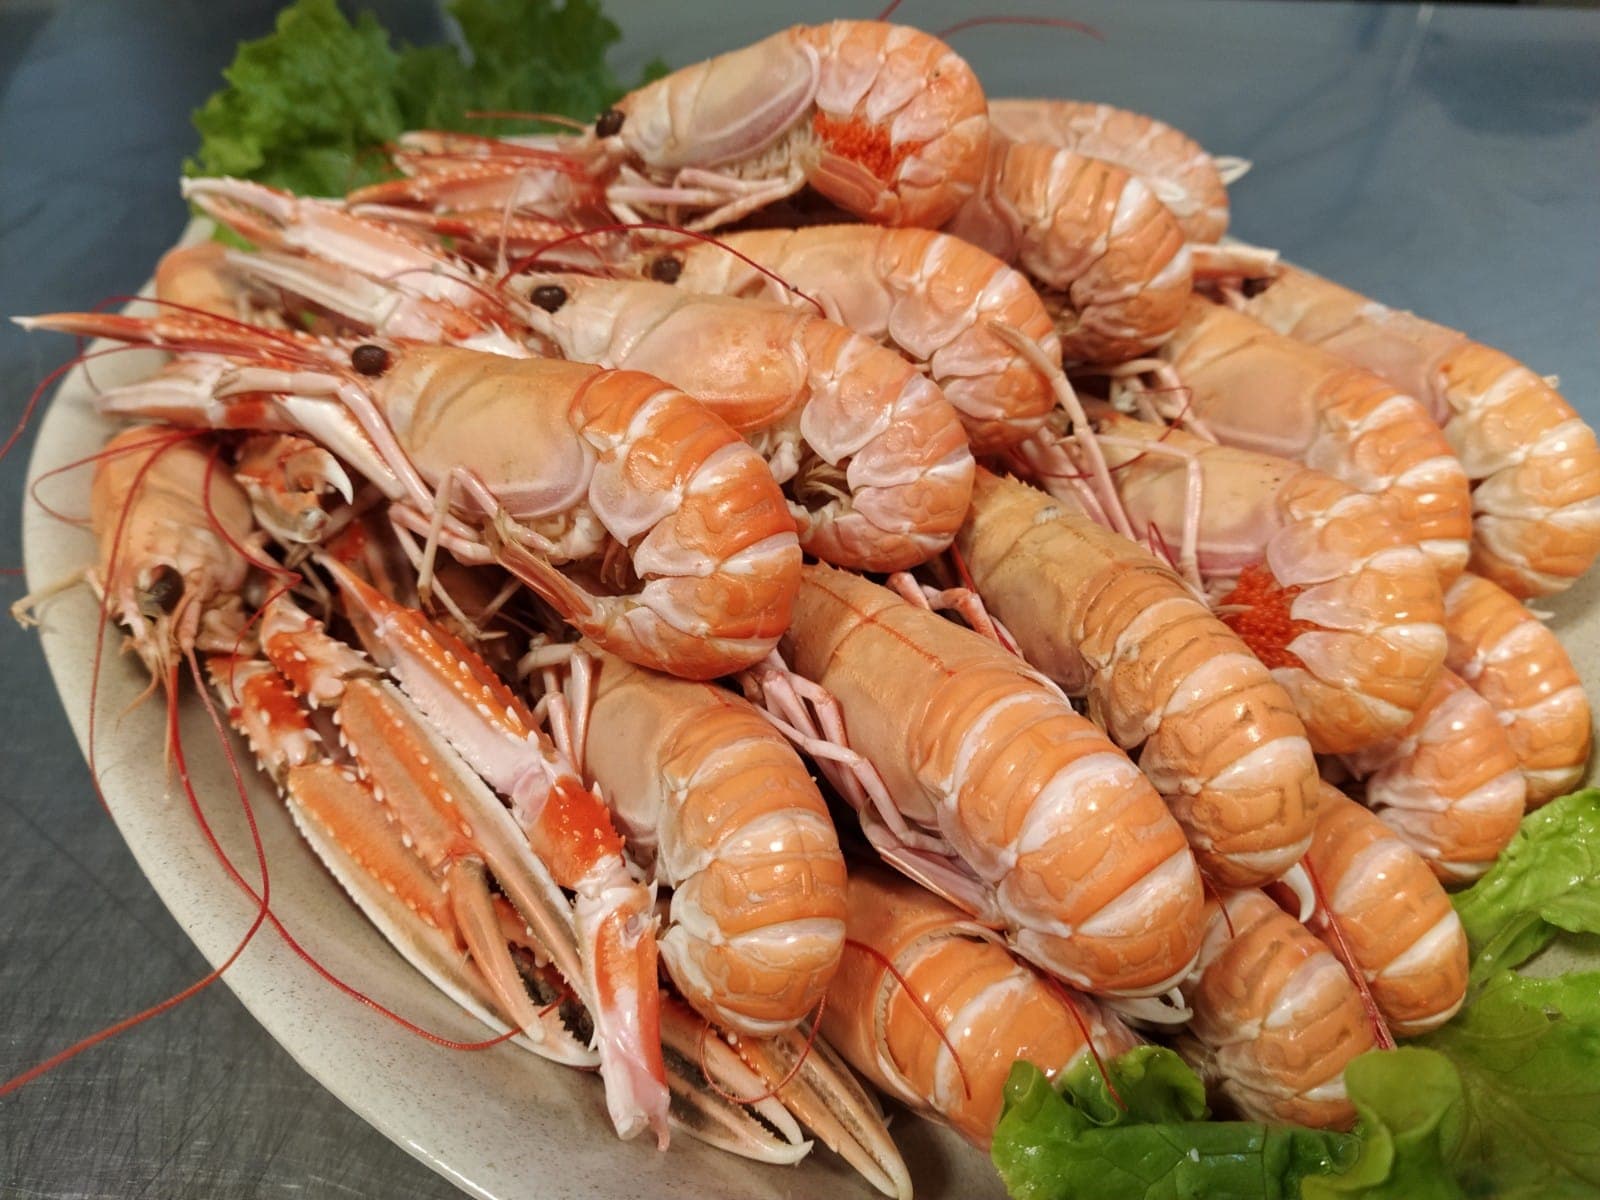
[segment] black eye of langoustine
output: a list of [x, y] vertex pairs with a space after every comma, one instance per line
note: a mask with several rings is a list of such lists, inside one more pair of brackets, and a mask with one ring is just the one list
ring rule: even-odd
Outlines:
[[149, 582], [144, 589], [144, 606], [148, 611], [169, 614], [174, 610], [184, 592], [184, 580], [179, 571], [166, 563], [156, 567]]
[[683, 264], [682, 260], [674, 255], [667, 254], [659, 256], [650, 262], [648, 269], [649, 275], [652, 280], [668, 284], [673, 284], [677, 282], [681, 275]]
[[620, 109], [612, 108], [600, 114], [595, 123], [595, 132], [598, 137], [605, 138], [612, 137], [619, 133], [625, 119], [625, 115]]
[[548, 312], [553, 313], [560, 309], [565, 303], [568, 298], [567, 290], [558, 285], [547, 284], [535, 287], [531, 294], [531, 301], [538, 307]]
[[380, 376], [388, 369], [390, 358], [388, 351], [379, 345], [368, 343], [355, 347], [351, 354], [351, 362], [354, 369], [363, 376]]

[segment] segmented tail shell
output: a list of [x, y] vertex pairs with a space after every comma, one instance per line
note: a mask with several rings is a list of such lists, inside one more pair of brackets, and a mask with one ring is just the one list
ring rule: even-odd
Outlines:
[[1278, 331], [1315, 344], [1387, 378], [1429, 406], [1474, 485], [1474, 542], [1470, 569], [1520, 597], [1551, 594], [1565, 589], [1600, 557], [1600, 446], [1593, 431], [1547, 380], [1498, 350], [1473, 341], [1465, 334], [1382, 304], [1302, 269], [1285, 265], [1270, 286], [1242, 304], [1247, 311]]
[[1397, 529], [1427, 554], [1445, 587], [1466, 567], [1473, 527], [1468, 479], [1445, 437], [1424, 406], [1383, 379], [1318, 348], [1277, 333], [1246, 315], [1198, 298], [1189, 299], [1182, 324], [1160, 352], [1181, 378], [1192, 414], [1222, 443], [1297, 460], [1386, 501]]
[[1178, 431], [1108, 414], [1097, 417], [1113, 481], [1137, 533], [1154, 528], [1167, 548], [1180, 547], [1191, 506], [1189, 460], [1199, 466], [1200, 492], [1197, 514], [1199, 571], [1219, 591], [1224, 621], [1261, 657], [1293, 700], [1317, 753], [1346, 753], [1394, 735], [1408, 724], [1429, 693], [1444, 658], [1443, 601], [1435, 574], [1425, 555], [1395, 527], [1382, 498], [1365, 494], [1327, 475], [1274, 457], [1217, 445]]
[[1229, 892], [1207, 904], [1208, 930], [1196, 972], [1182, 988], [1194, 1015], [1187, 1033], [1177, 1046], [1205, 1080], [1249, 1119], [1348, 1129], [1356, 1118], [1342, 1079], [1347, 1063], [1374, 1045], [1374, 1035], [1358, 992], [1341, 962], [1309, 931], [1257, 889]]
[[637, 859], [673, 889], [667, 931], [658, 939], [662, 958], [679, 991], [705, 1016], [741, 1033], [767, 1036], [796, 1025], [821, 999], [839, 962], [845, 922], [845, 866], [827, 808], [797, 753], [752, 705], [722, 688], [677, 680], [602, 655], [599, 659], [588, 736], [595, 751], [588, 766]]
[[1504, 727], [1527, 784], [1527, 806], [1531, 809], [1571, 790], [1583, 779], [1593, 740], [1591, 709], [1579, 676], [1561, 642], [1537, 617], [1497, 584], [1469, 573], [1461, 577], [1446, 595], [1446, 628], [1449, 640], [1447, 665], [1492, 706]]
[[[1447, 895], [1422, 858], [1365, 808], [1328, 785], [1323, 791], [1314, 838], [1306, 859], [1329, 909], [1318, 932], [1331, 949], [1348, 948], [1351, 969], [1360, 972], [1391, 1031], [1398, 1036], [1418, 1035], [1438, 1027], [1456, 1013], [1465, 998], [1469, 956], [1465, 933]], [[1337, 934], [1327, 927], [1336, 922]]]
[[1077, 714], [1049, 681], [998, 645], [861, 578], [821, 566], [808, 566], [782, 653], [798, 674], [819, 683], [839, 701], [849, 743], [875, 766], [913, 835], [945, 844], [971, 876], [971, 903], [1009, 928], [1018, 951], [1073, 984], [1104, 991], [1158, 994], [1186, 973], [1199, 940], [1200, 878], [1182, 832], [1151, 785], [1099, 729]]
[[849, 940], [822, 1019], [821, 1033], [855, 1068], [891, 1095], [949, 1124], [979, 1146], [987, 1147], [1001, 1111], [1005, 1081], [1014, 1061], [1030, 1061], [1052, 1078], [1092, 1052], [1107, 1060], [1139, 1044], [1136, 1036], [1089, 998], [1052, 983], [1016, 959], [987, 930], [915, 884], [874, 867], [852, 868], [849, 884]]
[[1168, 124], [1147, 115], [1099, 103], [1059, 99], [989, 99], [989, 113], [993, 132], [1015, 140], [1042, 142], [1110, 162], [1143, 179], [1180, 224], [1188, 240], [1215, 244], [1226, 231], [1230, 214], [1226, 186], [1214, 159], [1192, 138]]
[[1139, 752], [1139, 766], [1171, 806], [1208, 878], [1225, 886], [1253, 886], [1273, 880], [1301, 857], [1310, 839], [1318, 780], [1315, 760], [1292, 701], [1248, 648], [1155, 557], [1127, 540], [1063, 508], [1039, 491], [979, 469], [971, 511], [957, 544], [987, 605], [1015, 637], [1025, 657], [1075, 696], [1087, 696], [1090, 712], [1120, 747]]
[[1381, 819], [1446, 882], [1467, 882], [1487, 872], [1516, 832], [1524, 812], [1526, 785], [1509, 737], [1491, 705], [1447, 669], [1442, 671], [1427, 701], [1408, 727], [1394, 738], [1344, 758], [1347, 765], [1365, 781], [1364, 798]]
[[1048, 145], [994, 137], [983, 187], [944, 228], [1008, 261], [1014, 261], [1046, 288], [1046, 306], [1056, 306], [1063, 353], [1068, 361], [1116, 362], [1137, 357], [1160, 345], [1177, 326], [1192, 285], [1192, 270], [1182, 231], [1148, 186], [1117, 166]]
[[936, 227], [949, 219], [979, 184], [990, 135], [986, 99], [972, 68], [943, 41], [914, 28], [876, 21], [838, 20], [823, 25], [797, 28], [790, 32], [815, 50], [820, 62], [812, 130], [823, 152], [807, 180], [814, 188], [864, 220], [880, 225]]
[[[1038, 429], [1057, 402], [1049, 380], [992, 331], [995, 323], [1007, 324], [1035, 342], [1046, 359], [1058, 363], [1062, 350], [1050, 316], [1024, 275], [978, 247], [942, 232], [861, 224], [746, 231], [719, 236], [717, 243], [692, 242], [670, 250], [680, 267], [675, 285], [686, 290], [774, 300], [811, 310], [813, 300], [837, 312], [840, 321], [860, 334], [889, 344], [922, 367], [961, 416], [975, 454], [1001, 451]], [[755, 261], [801, 294], [789, 290], [739, 256]]]

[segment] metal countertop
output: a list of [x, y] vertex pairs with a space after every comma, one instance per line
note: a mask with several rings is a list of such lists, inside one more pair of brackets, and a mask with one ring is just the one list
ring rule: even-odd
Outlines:
[[[954, 39], [993, 94], [1057, 94], [1113, 102], [1162, 116], [1215, 150], [1252, 158], [1255, 170], [1234, 188], [1234, 232], [1381, 299], [1465, 329], [1562, 380], [1564, 393], [1597, 425], [1600, 417], [1600, 16], [1592, 12], [1385, 4], [1085, 0], [1069, 5], [1006, 3], [1005, 13], [1050, 12], [1097, 25], [1105, 42], [1041, 28], [989, 27]], [[272, 0], [8, 0], [0, 9], [0, 316], [83, 307], [137, 288], [187, 220], [175, 179], [195, 140], [187, 115], [216, 87], [238, 39], [265, 33], [277, 6]], [[215, 987], [136, 1031], [97, 1047], [0, 1103], [0, 1197], [448, 1197], [460, 1194], [349, 1113], [273, 1044], [225, 988]], [[99, 804], [32, 635], [1, 621], [0, 642], [0, 1079], [196, 980], [206, 966], [150, 890]], [[800, 13], [773, 0], [743, 3], [736, 9], [614, 1], [606, 5], [626, 34], [613, 60], [627, 78], [652, 54], [679, 64], [750, 41], [797, 18], [868, 14], [829, 3]], [[68, 339], [25, 334], [0, 326], [0, 427], [9, 431], [34, 385], [72, 351]], [[19, 516], [29, 436], [0, 467], [0, 569], [20, 566]], [[372, 5], [395, 34], [419, 43], [439, 36], [432, 4], [389, 0]], [[896, 16], [934, 31], [971, 14], [972, 4], [909, 0]], [[21, 596], [20, 578], [0, 574], [0, 600]]]

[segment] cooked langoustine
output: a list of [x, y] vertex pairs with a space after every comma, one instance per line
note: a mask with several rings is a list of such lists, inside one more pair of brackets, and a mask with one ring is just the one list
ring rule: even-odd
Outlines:
[[568, 694], [575, 729], [582, 729], [581, 768], [602, 794], [636, 861], [673, 892], [666, 927], [659, 940], [662, 959], [677, 988], [696, 1009], [728, 1030], [764, 1037], [794, 1027], [820, 1000], [839, 962], [845, 923], [845, 866], [827, 808], [796, 751], [754, 706], [736, 694], [713, 685], [677, 680], [580, 645], [569, 676]]
[[989, 113], [993, 132], [1014, 140], [1041, 142], [1112, 163], [1143, 179], [1178, 222], [1191, 242], [1215, 243], [1225, 234], [1230, 214], [1226, 185], [1239, 177], [1248, 164], [1213, 157], [1188, 135], [1153, 117], [1101, 103], [1061, 99], [990, 98]]
[[1310, 840], [1318, 781], [1316, 762], [1294, 705], [1261, 662], [1154, 556], [1032, 488], [979, 469], [970, 514], [956, 542], [987, 608], [1004, 623], [1026, 659], [1074, 696], [1088, 696], [1089, 711], [1117, 745], [1132, 753], [1183, 826], [1203, 872], [1225, 887], [1252, 886], [1276, 879], [1300, 858]]
[[[660, 952], [673, 983], [701, 1015], [690, 1063], [703, 1058], [708, 1044], [727, 1054], [721, 1040], [707, 1037], [706, 1020], [730, 1032], [732, 1051], [760, 1080], [739, 1090], [776, 1099], [885, 1194], [909, 1197], [909, 1178], [874, 1102], [827, 1045], [810, 1037], [799, 1021], [822, 1001], [838, 964], [845, 931], [845, 867], [825, 804], [793, 748], [756, 708], [735, 694], [713, 686], [674, 679], [582, 646], [537, 648], [527, 662], [541, 667], [547, 689], [559, 687], [551, 664], [564, 659], [569, 665], [562, 716], [557, 718], [554, 690], [545, 692], [552, 732], [561, 730], [606, 801], [635, 859], [673, 890]], [[674, 1001], [663, 1000], [670, 1035]]]
[[344, 202], [354, 215], [425, 228], [435, 233], [462, 239], [493, 262], [503, 254], [539, 247], [571, 231], [573, 226], [609, 221], [591, 177], [579, 164], [567, 161], [560, 147], [572, 139], [478, 135], [458, 131], [420, 130], [404, 133], [391, 148], [388, 157], [404, 178], [382, 181], [349, 191]]
[[687, 241], [653, 249], [640, 260], [641, 271], [685, 290], [772, 300], [811, 310], [813, 300], [842, 325], [895, 348], [925, 371], [961, 416], [975, 454], [999, 452], [1037, 429], [1057, 402], [1053, 379], [996, 330], [1004, 326], [1032, 342], [1040, 358], [1059, 365], [1062, 350], [1050, 316], [1024, 275], [988, 253], [956, 237], [935, 231], [861, 224], [720, 233], [715, 241]]
[[603, 185], [607, 205], [622, 217], [699, 211], [690, 228], [708, 228], [730, 222], [809, 186], [860, 218], [880, 224], [935, 227], [949, 218], [978, 184], [987, 150], [988, 120], [983, 93], [971, 68], [942, 41], [912, 28], [873, 21], [841, 20], [818, 26], [795, 26], [744, 48], [680, 69], [625, 96], [596, 121], [593, 141], [577, 151], [605, 155], [618, 169]]
[[1302, 462], [1389, 502], [1397, 528], [1428, 554], [1446, 588], [1466, 566], [1472, 530], [1472, 503], [1466, 474], [1427, 409], [1384, 379], [1316, 347], [1276, 333], [1246, 315], [1192, 296], [1176, 331], [1157, 353], [1170, 366], [1187, 412], [1221, 442]]
[[[394, 691], [376, 682], [369, 664], [350, 651], [319, 653], [327, 638], [314, 645], [301, 636], [321, 630], [281, 597], [274, 602], [258, 637], [266, 654], [276, 654], [290, 638], [291, 669], [319, 703], [334, 704], [356, 695], [360, 711], [340, 703], [341, 733], [376, 748], [385, 769], [374, 776], [394, 804], [409, 803], [407, 826], [434, 872], [425, 873], [417, 860], [393, 882], [406, 894], [396, 902], [432, 917], [437, 931], [448, 921], [475, 950], [482, 948], [479, 999], [490, 994], [531, 1040], [562, 1061], [591, 1062], [583, 1048], [565, 1036], [558, 1017], [532, 1005], [498, 936], [477, 937], [495, 921], [483, 870], [489, 865], [526, 922], [548, 935], [564, 974], [580, 986], [576, 954], [561, 958], [562, 933], [571, 944], [571, 918], [565, 898], [491, 794], [460, 792], [453, 803], [473, 807], [473, 822], [463, 834], [459, 814], [445, 821], [425, 810], [447, 784], [449, 751]], [[105, 592], [110, 613], [129, 626], [133, 645], [174, 704], [179, 660], [188, 657], [200, 682], [194, 652], [249, 653], [254, 643], [241, 612], [241, 595], [258, 541], [244, 492], [191, 433], [145, 428], [128, 430], [114, 438], [100, 459], [90, 502], [101, 561], [91, 577]], [[260, 742], [269, 772], [318, 810], [323, 823], [339, 821], [339, 810], [364, 802], [367, 794], [343, 772], [315, 767], [319, 742], [302, 720]], [[659, 1115], [635, 1079], [628, 1100], [615, 1110], [619, 1131], [634, 1132], [647, 1119], [665, 1133], [664, 1091]], [[258, 736], [295, 709], [268, 696], [254, 708]], [[227, 684], [260, 692], [259, 672], [228, 658]], [[426, 746], [432, 765], [419, 773], [406, 751]], [[378, 834], [364, 852], [382, 858], [395, 847]], [[357, 732], [376, 722], [383, 729], [373, 739]], [[398, 727], [406, 736], [384, 741]], [[437, 940], [421, 954], [441, 950]]]
[[1429, 407], [1473, 483], [1474, 537], [1471, 570], [1520, 597], [1551, 594], [1567, 587], [1600, 556], [1600, 446], [1593, 431], [1547, 380], [1503, 353], [1454, 330], [1379, 303], [1300, 268], [1286, 268], [1264, 289], [1237, 304], [1275, 330], [1314, 344], [1387, 378]]
[[1583, 778], [1593, 741], [1591, 708], [1578, 674], [1561, 642], [1537, 617], [1497, 584], [1468, 572], [1461, 577], [1445, 596], [1445, 627], [1448, 638], [1447, 666], [1492, 706], [1505, 730], [1526, 783], [1526, 806], [1532, 809], [1574, 788]]
[[1306, 861], [1327, 907], [1312, 918], [1311, 926], [1352, 972], [1359, 972], [1390, 1031], [1399, 1036], [1414, 1036], [1438, 1027], [1456, 1013], [1465, 998], [1468, 972], [1468, 950], [1465, 932], [1449, 898], [1422, 858], [1373, 813], [1326, 784], [1318, 808], [1316, 829]]
[[[584, 634], [625, 657], [688, 677], [711, 678], [752, 664], [769, 652], [786, 623], [798, 579], [800, 552], [782, 494], [760, 457], [724, 422], [677, 390], [648, 375], [556, 361], [519, 359], [449, 347], [320, 341], [188, 315], [137, 318], [92, 312], [27, 319], [24, 324], [235, 357], [226, 376], [187, 394], [188, 412], [163, 388], [161, 413], [195, 424], [250, 428], [298, 427], [360, 470], [389, 497], [391, 518], [431, 534], [466, 562], [500, 561]], [[564, 573], [559, 565], [596, 558], [608, 547], [623, 550], [628, 567], [619, 594], [603, 594], [604, 578]], [[113, 397], [124, 412], [139, 409], [140, 384]]]
[[1145, 355], [1173, 333], [1192, 288], [1192, 267], [1181, 228], [1147, 185], [1119, 167], [1070, 151], [1034, 142], [1015, 142], [995, 135], [981, 188], [943, 228], [1004, 260], [1014, 262], [1042, 286], [1042, 297], [1055, 316], [1065, 358], [1072, 362], [1117, 362]]
[[1197, 968], [1181, 989], [1194, 1014], [1187, 1033], [1178, 1040], [1178, 1049], [1207, 1083], [1249, 1118], [1346, 1129], [1356, 1120], [1342, 1077], [1347, 1063], [1374, 1045], [1374, 1032], [1354, 983], [1339, 960], [1309, 931], [1258, 889], [1227, 892], [1206, 904], [1207, 930]]
[[[462, 272], [442, 269], [437, 253], [427, 240], [398, 227], [356, 216], [338, 202], [304, 197], [264, 184], [228, 177], [193, 177], [182, 181], [182, 195], [206, 214], [266, 251], [338, 262], [375, 279], [404, 278], [411, 290], [441, 305], [467, 312], [479, 312], [487, 301], [493, 309], [493, 296], [487, 296]], [[236, 261], [232, 252], [224, 251], [223, 262], [231, 268]]]
[[[209, 446], [187, 431], [150, 425], [122, 430], [107, 443], [96, 459], [90, 495], [91, 528], [97, 543], [96, 563], [83, 574], [103, 604], [106, 615], [127, 631], [128, 643], [149, 671], [153, 686], [165, 688], [171, 703], [185, 659], [196, 651], [226, 651], [240, 645], [248, 629], [241, 594], [251, 568], [249, 549], [258, 543], [248, 499]], [[32, 609], [64, 584], [13, 603], [12, 616], [25, 625], [33, 623]]]
[[394, 224], [358, 215], [336, 201], [303, 197], [262, 184], [234, 178], [195, 177], [184, 180], [182, 194], [214, 219], [261, 248], [255, 252], [225, 251], [223, 261], [228, 277], [258, 292], [287, 293], [338, 316], [342, 325], [355, 324], [372, 333], [521, 356], [521, 344], [503, 330], [514, 319], [499, 295], [479, 277], [472, 264], [446, 254], [428, 240]]
[[978, 1146], [987, 1147], [1000, 1114], [1005, 1081], [1014, 1061], [1029, 1060], [1053, 1077], [1090, 1054], [1106, 1060], [1134, 1047], [1139, 1041], [1115, 1016], [1016, 960], [993, 932], [911, 882], [871, 866], [852, 866], [849, 882], [849, 939], [820, 1024], [823, 1036], [858, 1070], [891, 1096], [949, 1123]]
[[521, 276], [516, 284], [531, 298], [524, 317], [538, 347], [551, 347], [563, 357], [610, 368], [642, 371], [683, 389], [754, 444], [789, 495], [802, 549], [832, 564], [863, 570], [894, 571], [922, 563], [948, 546], [968, 506], [974, 463], [960, 419], [935, 384], [894, 351], [812, 312], [764, 302], [688, 292], [661, 283], [562, 274]]
[[[345, 213], [324, 214], [316, 203], [225, 180], [200, 180], [193, 187], [222, 216], [248, 232], [267, 224], [282, 238], [293, 228], [295, 245], [313, 257], [235, 256], [234, 266], [249, 279], [298, 294], [370, 334], [405, 332], [427, 341], [524, 356], [516, 340], [535, 330], [534, 345], [575, 361], [650, 372], [696, 397], [757, 445], [795, 496], [792, 508], [806, 549], [828, 561], [860, 569], [895, 570], [921, 562], [946, 546], [966, 506], [972, 463], [961, 428], [938, 388], [898, 356], [806, 311], [686, 294], [658, 283], [601, 280], [578, 275], [521, 277], [516, 286], [533, 301], [520, 302], [449, 255], [405, 241]], [[482, 294], [473, 307], [440, 315], [428, 294], [436, 274]], [[390, 261], [413, 264], [391, 279], [363, 275]]]
[[1362, 781], [1364, 802], [1446, 882], [1468, 882], [1486, 872], [1515, 834], [1523, 815], [1527, 787], [1506, 727], [1501, 724], [1493, 707], [1446, 668], [1411, 724], [1393, 738], [1344, 757], [1342, 761]]
[[1018, 952], [1068, 981], [1095, 991], [1141, 996], [1163, 992], [1188, 971], [1199, 939], [1200, 877], [1181, 830], [1149, 782], [1097, 728], [1076, 713], [1050, 681], [991, 640], [917, 607], [863, 578], [822, 566], [808, 567], [781, 652], [797, 676], [820, 686], [837, 703], [843, 741], [877, 770], [868, 791], [832, 775], [855, 804], [865, 832], [886, 861], [993, 925], [1007, 929]]
[[[347, 193], [346, 200], [353, 207], [372, 199], [415, 200], [423, 198], [418, 192], [406, 190], [408, 184], [426, 177], [450, 173], [454, 167], [476, 164], [528, 165], [532, 161], [555, 161], [544, 149], [550, 134], [505, 135], [473, 133], [460, 130], [419, 129], [405, 132], [386, 148], [391, 163], [405, 178], [370, 184]], [[550, 176], [530, 176], [522, 182], [528, 199], [512, 207], [544, 212], [553, 217], [570, 211], [584, 194], [577, 189], [578, 171], [566, 172], [567, 190]], [[501, 209], [506, 203], [506, 192], [488, 176], [469, 172], [460, 179], [443, 181], [468, 193], [456, 207]], [[559, 118], [552, 123], [568, 129], [581, 129], [584, 123], [575, 119]], [[486, 189], [480, 193], [470, 192], [475, 186]]]
[[[1220, 616], [1269, 668], [1291, 697], [1317, 753], [1346, 753], [1394, 735], [1408, 724], [1425, 701], [1444, 660], [1443, 602], [1436, 576], [1425, 555], [1395, 529], [1383, 501], [1297, 463], [1216, 444], [1097, 408], [1096, 419], [1116, 494], [1135, 537], [1153, 537], [1218, 593]], [[1083, 472], [1061, 442], [1035, 439], [1023, 444], [1022, 457], [1036, 483], [1070, 506], [1083, 505], [1076, 483]]]

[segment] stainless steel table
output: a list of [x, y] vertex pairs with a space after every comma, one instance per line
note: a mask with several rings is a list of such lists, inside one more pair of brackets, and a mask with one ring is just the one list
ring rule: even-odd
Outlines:
[[[1216, 150], [1252, 158], [1256, 169], [1235, 188], [1235, 231], [1385, 300], [1469, 329], [1563, 381], [1565, 394], [1600, 424], [1600, 18], [1590, 12], [1441, 6], [1083, 0], [1068, 6], [1004, 4], [1004, 12], [1051, 12], [1093, 22], [1106, 41], [1050, 30], [991, 26], [957, 39], [993, 94], [1061, 94], [1116, 102], [1165, 117]], [[82, 307], [137, 287], [187, 218], [174, 186], [180, 161], [195, 142], [186, 117], [216, 85], [236, 41], [270, 27], [272, 0], [8, 0], [0, 9], [0, 315]], [[95, 1049], [0, 1103], [0, 1195], [25, 1197], [454, 1196], [454, 1190], [349, 1114], [271, 1042], [220, 986], [132, 1033]], [[99, 806], [32, 637], [3, 622], [0, 638], [0, 1079], [199, 978], [206, 966], [154, 897]], [[863, 15], [832, 3], [804, 11], [768, 0], [725, 12], [636, 1], [608, 5], [628, 35], [615, 60], [626, 76], [652, 53], [680, 63], [749, 41], [797, 16]], [[71, 351], [66, 339], [28, 336], [0, 326], [0, 421], [9, 429], [35, 383]], [[17, 567], [26, 437], [0, 469], [0, 567]], [[436, 38], [440, 22], [432, 5], [394, 0], [376, 6], [390, 29], [416, 42]], [[934, 30], [971, 14], [970, 4], [909, 0], [899, 15]], [[20, 595], [18, 579], [0, 575], [0, 599]]]

